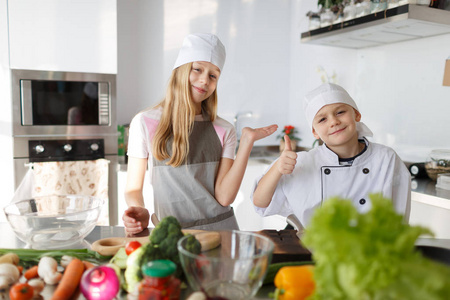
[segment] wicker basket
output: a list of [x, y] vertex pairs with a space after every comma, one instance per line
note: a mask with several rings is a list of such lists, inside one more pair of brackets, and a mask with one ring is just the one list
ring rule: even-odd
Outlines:
[[450, 173], [450, 165], [449, 167], [437, 166], [434, 164], [430, 163], [426, 163], [425, 166], [426, 171], [428, 175], [432, 180], [436, 181], [437, 179], [438, 174], [446, 173]]

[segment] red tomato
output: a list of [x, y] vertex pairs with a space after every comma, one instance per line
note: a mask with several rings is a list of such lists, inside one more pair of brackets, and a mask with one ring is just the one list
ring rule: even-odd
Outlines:
[[28, 300], [33, 298], [33, 295], [34, 291], [32, 286], [31, 286], [27, 283], [17, 283], [11, 287], [9, 294], [11, 300]]
[[141, 243], [137, 241], [131, 241], [127, 243], [125, 249], [127, 255], [131, 255], [130, 254], [141, 246]]

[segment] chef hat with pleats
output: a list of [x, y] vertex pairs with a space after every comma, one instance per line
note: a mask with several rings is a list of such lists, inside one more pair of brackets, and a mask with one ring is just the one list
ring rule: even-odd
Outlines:
[[[359, 110], [355, 102], [347, 92], [347, 91], [340, 86], [335, 84], [329, 83], [325, 83], [310, 92], [305, 96], [303, 104], [304, 110], [308, 123], [312, 126], [314, 117], [318, 113], [320, 109], [326, 105], [338, 103], [343, 103], [347, 104], [351, 106], [355, 109], [359, 111]], [[358, 134], [358, 137], [372, 137], [373, 135], [372, 131], [362, 122], [357, 122], [356, 126]]]
[[204, 61], [212, 63], [217, 66], [222, 72], [225, 61], [226, 55], [225, 47], [224, 46], [216, 35], [204, 33], [197, 33], [186, 36], [184, 40], [173, 69], [175, 69], [184, 64], [196, 61]]

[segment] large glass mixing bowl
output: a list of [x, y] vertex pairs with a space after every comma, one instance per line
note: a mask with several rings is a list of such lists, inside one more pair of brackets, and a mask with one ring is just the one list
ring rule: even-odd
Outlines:
[[[249, 299], [253, 297], [261, 286], [271, 260], [274, 247], [273, 241], [261, 235], [255, 233], [238, 231], [220, 231], [221, 237], [221, 242], [219, 247], [211, 250], [202, 252], [198, 255], [190, 252], [186, 236], [178, 241], [178, 247], [180, 260], [187, 279], [191, 288], [195, 291], [203, 291], [210, 297], [220, 297], [228, 299]], [[210, 234], [206, 232], [194, 235], [200, 240], [206, 240], [201, 236]]]
[[24, 200], [9, 204], [4, 209], [7, 220], [18, 238], [34, 249], [62, 249], [82, 243], [84, 239], [94, 228], [98, 219], [104, 202], [101, 198], [89, 196], [71, 195], [51, 195], [49, 196], [42, 196]]

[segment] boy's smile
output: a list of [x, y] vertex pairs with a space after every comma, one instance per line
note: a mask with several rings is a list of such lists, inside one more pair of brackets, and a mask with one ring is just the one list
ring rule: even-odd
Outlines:
[[319, 138], [330, 148], [336, 147], [341, 148], [343, 147], [357, 145], [357, 137], [356, 122], [359, 122], [361, 118], [361, 114], [351, 106], [343, 103], [337, 103], [328, 105], [321, 108], [314, 118], [313, 123], [313, 133], [315, 138]]

